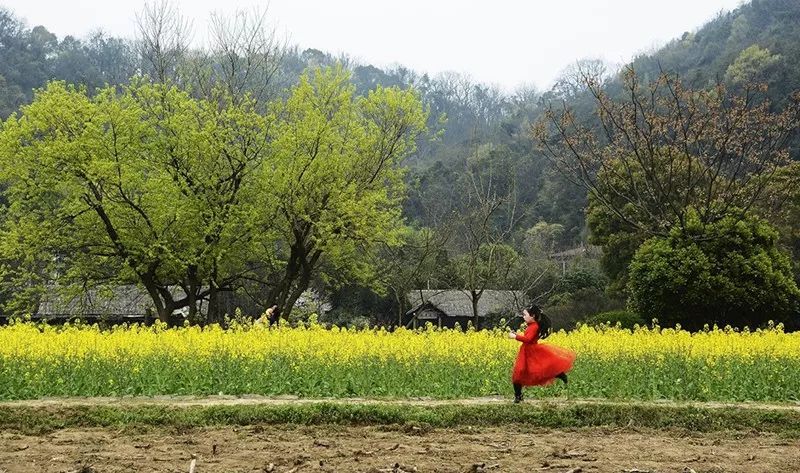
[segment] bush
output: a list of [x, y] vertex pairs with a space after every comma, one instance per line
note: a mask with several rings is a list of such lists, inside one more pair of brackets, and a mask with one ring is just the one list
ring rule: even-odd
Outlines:
[[574, 293], [582, 289], [592, 288], [603, 291], [608, 283], [607, 278], [599, 272], [599, 268], [579, 267], [572, 269], [563, 276], [558, 282], [555, 289], [555, 294]]
[[630, 298], [629, 306], [647, 320], [657, 317], [666, 327], [678, 324], [690, 329], [698, 329], [705, 324], [759, 327], [770, 320], [785, 322], [795, 313], [800, 292], [795, 282], [790, 260], [777, 246], [778, 234], [770, 225], [752, 216], [744, 220], [728, 217], [711, 224], [703, 224], [695, 213], [689, 213], [684, 228], [675, 227], [667, 237], [654, 237], [644, 243], [637, 252], [630, 266], [629, 283]]
[[598, 261], [586, 259], [580, 262], [574, 266], [556, 282], [552, 293], [545, 303], [545, 312], [552, 318], [554, 330], [573, 328], [577, 322], [592, 314], [605, 311], [619, 309], [624, 307], [624, 301], [613, 297], [609, 297], [605, 290], [608, 280], [601, 272]]
[[571, 293], [564, 293], [551, 297], [546, 304], [545, 311], [552, 319], [554, 330], [573, 328], [577, 322], [584, 319], [591, 314], [618, 309], [624, 307], [624, 301], [611, 298], [602, 291], [596, 288], [584, 288]]
[[624, 310], [615, 310], [596, 314], [595, 314], [584, 319], [583, 324], [591, 326], [598, 326], [604, 324], [615, 326], [618, 324], [623, 328], [629, 329], [633, 329], [635, 325], [645, 326], [646, 321], [636, 313]]
[[319, 317], [319, 322], [328, 327], [333, 326], [352, 328], [360, 328], [358, 329], [368, 328], [372, 325], [369, 317], [360, 314], [354, 313], [342, 308], [337, 308]]

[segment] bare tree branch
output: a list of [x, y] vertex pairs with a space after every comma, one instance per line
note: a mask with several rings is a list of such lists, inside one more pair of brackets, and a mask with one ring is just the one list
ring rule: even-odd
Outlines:
[[604, 85], [588, 75], [582, 76], [584, 88], [594, 99], [596, 116], [589, 122], [579, 123], [573, 111], [565, 106], [557, 109], [550, 103], [543, 118], [533, 128], [534, 137], [559, 172], [587, 189], [592, 199], [630, 229], [649, 235], [663, 235], [676, 225], [684, 226], [686, 213], [690, 207], [697, 210], [704, 222], [709, 223], [731, 214], [741, 217], [753, 206], [774, 174], [788, 160], [787, 143], [800, 124], [800, 98], [796, 95], [782, 111], [774, 112], [763, 97], [764, 87], [758, 84], [746, 86], [742, 95], [729, 94], [721, 83], [709, 90], [692, 90], [685, 87], [677, 76], [664, 72], [650, 84], [641, 84], [633, 68], [627, 67], [622, 76], [623, 94], [617, 99], [610, 97]]
[[152, 3], [146, 3], [141, 11], [136, 14], [136, 18], [138, 30], [137, 39], [137, 51], [144, 64], [144, 72], [150, 74], [153, 80], [162, 83], [179, 80], [179, 70], [181, 63], [189, 50], [192, 33], [191, 22], [185, 17], [181, 15], [177, 7], [168, 0], [158, 0]]

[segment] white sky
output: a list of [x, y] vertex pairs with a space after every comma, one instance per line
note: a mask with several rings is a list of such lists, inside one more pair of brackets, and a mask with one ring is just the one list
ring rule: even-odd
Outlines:
[[[602, 58], [613, 63], [626, 63], [637, 53], [650, 50], [687, 31], [695, 30], [719, 12], [736, 8], [742, 0], [437, 0], [270, 0], [172, 0], [193, 23], [196, 38], [202, 38], [211, 12], [229, 13], [269, 4], [269, 14], [280, 33], [302, 48], [311, 47], [336, 54], [344, 52], [362, 62], [382, 66], [401, 64], [420, 72], [456, 71], [468, 74], [478, 81], [497, 84], [508, 91], [522, 84], [534, 85], [540, 89], [548, 87], [563, 68], [581, 58]], [[115, 36], [133, 37], [135, 33], [135, 14], [145, 3], [141, 0], [0, 0], [0, 5], [8, 8], [32, 26], [41, 24], [60, 37], [69, 34], [80, 36], [101, 29]]]

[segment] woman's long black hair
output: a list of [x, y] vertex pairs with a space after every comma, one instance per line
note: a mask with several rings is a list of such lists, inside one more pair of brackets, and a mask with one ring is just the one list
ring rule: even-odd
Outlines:
[[542, 310], [540, 306], [536, 305], [533, 305], [527, 309], [528, 313], [535, 319], [539, 326], [539, 339], [544, 339], [548, 337], [552, 332], [552, 324], [551, 320]]

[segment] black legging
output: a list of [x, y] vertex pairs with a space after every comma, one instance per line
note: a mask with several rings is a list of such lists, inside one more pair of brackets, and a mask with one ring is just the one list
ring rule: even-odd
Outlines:
[[515, 397], [521, 398], [522, 396], [522, 385], [520, 384], [515, 383], [513, 384], [515, 395]]

